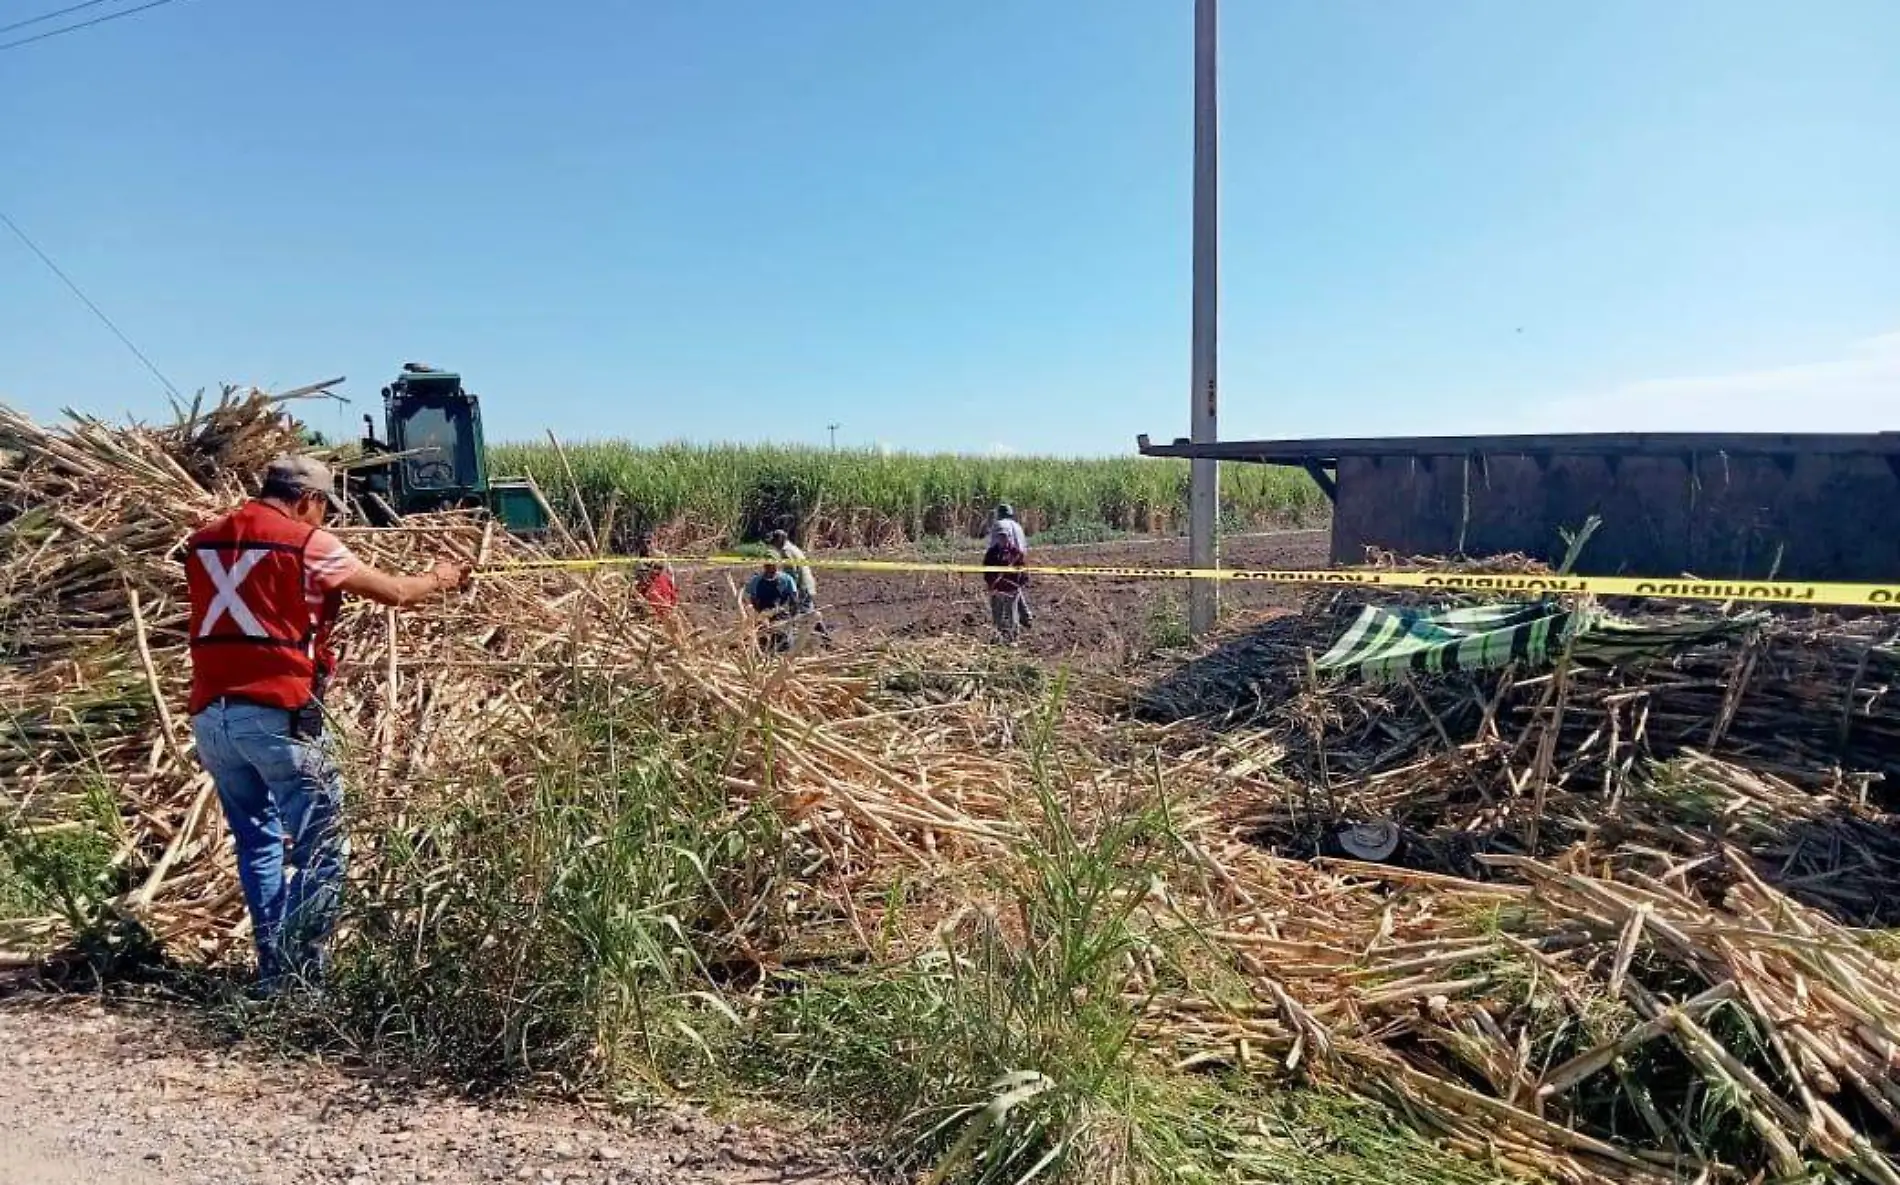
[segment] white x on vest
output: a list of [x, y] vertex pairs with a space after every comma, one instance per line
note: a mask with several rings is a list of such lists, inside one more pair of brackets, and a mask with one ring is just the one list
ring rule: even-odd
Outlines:
[[247, 637], [265, 638], [270, 636], [242, 598], [240, 588], [249, 573], [267, 553], [260, 550], [247, 550], [239, 554], [230, 569], [224, 568], [216, 552], [208, 549], [194, 552], [203, 565], [217, 592], [207, 609], [199, 630], [199, 637], [208, 636], [214, 624], [227, 613]]

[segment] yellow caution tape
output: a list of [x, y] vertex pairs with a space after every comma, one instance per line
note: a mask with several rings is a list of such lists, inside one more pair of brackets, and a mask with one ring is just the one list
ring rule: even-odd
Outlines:
[[[987, 567], [981, 564], [859, 559], [809, 559], [786, 567], [806, 566], [817, 570], [981, 575], [1010, 572], [1047, 576], [1135, 579], [1210, 579], [1242, 583], [1448, 590], [1515, 595], [1581, 594], [1721, 602], [1738, 601], [1797, 606], [1900, 608], [1900, 585], [1821, 582], [1719, 580], [1378, 570], [1264, 569], [1227, 568], [1219, 569], [1083, 566]], [[712, 566], [757, 567], [766, 560], [745, 556], [611, 557], [525, 561], [496, 565], [475, 573], [479, 577], [514, 571], [576, 570], [663, 563], [685, 568]]]

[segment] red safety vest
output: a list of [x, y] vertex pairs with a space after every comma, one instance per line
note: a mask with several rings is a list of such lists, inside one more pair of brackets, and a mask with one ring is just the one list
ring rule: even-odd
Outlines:
[[657, 616], [664, 616], [677, 607], [679, 599], [676, 581], [670, 569], [662, 567], [641, 583], [641, 591], [648, 605]]
[[[1001, 567], [1011, 567], [1020, 568], [1026, 565], [1026, 555], [1005, 536], [992, 535], [990, 543], [982, 559], [982, 566], [986, 568]], [[1009, 595], [1022, 591], [1029, 583], [1028, 573], [986, 572], [982, 577], [990, 592], [997, 595]]]
[[185, 559], [190, 606], [189, 625], [193, 678], [189, 710], [194, 715], [222, 696], [295, 711], [313, 700], [319, 670], [327, 676], [333, 664], [327, 642], [341, 599], [334, 591], [326, 595], [319, 611], [313, 612], [306, 596], [305, 550], [316, 528], [266, 503], [255, 500], [193, 534], [187, 542]]

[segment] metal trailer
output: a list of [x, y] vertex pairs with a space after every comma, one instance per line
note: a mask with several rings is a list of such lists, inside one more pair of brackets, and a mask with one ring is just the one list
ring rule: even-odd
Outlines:
[[1676, 575], [1882, 582], [1900, 579], [1900, 433], [1850, 434], [1625, 433], [1245, 441], [1152, 445], [1145, 435], [1138, 440], [1141, 455], [1291, 466], [1308, 471], [1333, 503], [1331, 559], [1340, 565], [1363, 562], [1370, 547], [1408, 555], [1492, 555], [1520, 552], [1554, 563], [1567, 549], [1562, 535], [1597, 515], [1602, 523], [1579, 558], [1579, 575]]

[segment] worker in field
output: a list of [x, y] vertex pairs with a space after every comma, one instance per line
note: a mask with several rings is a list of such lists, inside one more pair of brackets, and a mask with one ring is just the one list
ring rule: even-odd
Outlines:
[[[634, 574], [635, 587], [649, 611], [655, 618], [666, 619], [673, 616], [679, 603], [677, 580], [670, 565], [663, 562], [637, 564]], [[652, 554], [652, 534], [643, 531], [635, 538], [635, 556], [649, 558]]]
[[813, 631], [821, 637], [828, 637], [828, 630], [817, 608], [817, 589], [815, 575], [803, 550], [790, 540], [788, 533], [783, 530], [775, 530], [768, 535], [768, 544], [792, 575], [798, 588], [798, 613], [809, 618]]
[[791, 541], [787, 531], [774, 529], [768, 536], [768, 544], [793, 577], [798, 590], [798, 603], [801, 611], [809, 612], [816, 606], [816, 581], [803, 550]]
[[361, 561], [332, 533], [322, 528], [334, 479], [326, 466], [308, 457], [287, 455], [266, 467], [259, 496], [190, 535], [185, 547], [192, 682], [189, 705], [198, 756], [212, 778], [235, 843], [239, 876], [252, 924], [260, 989], [269, 994], [291, 984], [321, 981], [324, 945], [335, 921], [347, 850], [339, 818], [343, 791], [341, 774], [325, 732], [321, 698], [335, 666], [328, 639], [345, 593], [399, 608], [462, 586], [468, 568], [444, 559], [423, 575], [389, 575]]
[[[984, 573], [994, 626], [1002, 640], [1013, 643], [1031, 625], [1032, 617], [1026, 593], [1030, 577], [1026, 571]], [[1027, 564], [1027, 540], [1011, 504], [997, 505], [982, 563], [985, 568], [1025, 568]]]
[[768, 560], [748, 581], [744, 593], [746, 604], [759, 618], [759, 643], [762, 649], [781, 652], [792, 648], [792, 621], [799, 613], [799, 590], [793, 577], [784, 571], [775, 560]]

